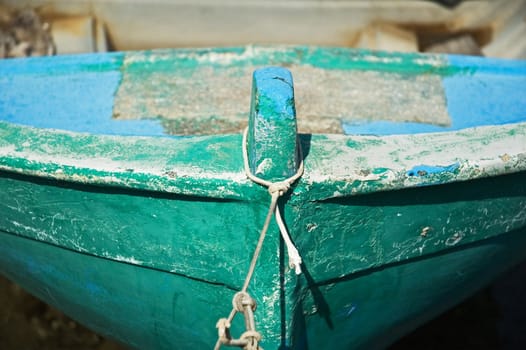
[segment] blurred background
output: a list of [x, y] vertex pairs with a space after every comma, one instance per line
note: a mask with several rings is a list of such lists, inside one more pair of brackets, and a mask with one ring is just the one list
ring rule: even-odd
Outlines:
[[[526, 59], [526, 0], [492, 1], [415, 1], [277, 0], [195, 1], [173, 0], [32, 0], [0, 0], [0, 58], [4, 58], [163, 48], [236, 46], [255, 44], [296, 44], [351, 47], [387, 51], [461, 54], [503, 58]], [[464, 349], [526, 349], [526, 264], [522, 264], [481, 292], [393, 345], [392, 349], [418, 348], [423, 349], [459, 348]], [[82, 349], [117, 350], [123, 347], [86, 329], [58, 311], [26, 293], [18, 286], [0, 276], [0, 349]]]
[[471, 1], [447, 0], [436, 1], [410, 0], [378, 1], [350, 0], [222, 0], [218, 1], [200, 0], [9, 0], [0, 0], [0, 45], [4, 45], [4, 56], [81, 53], [117, 50], [140, 50], [158, 48], [228, 46], [255, 44], [298, 44], [366, 48], [376, 50], [413, 52], [438, 52], [481, 55], [506, 58], [526, 58], [526, 24], [525, 20], [526, 4], [524, 0]]

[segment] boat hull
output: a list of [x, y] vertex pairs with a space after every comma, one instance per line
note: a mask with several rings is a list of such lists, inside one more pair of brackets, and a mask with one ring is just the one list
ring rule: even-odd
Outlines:
[[[0, 97], [0, 202], [1, 270], [10, 278], [100, 333], [136, 348], [211, 348], [217, 339], [216, 321], [230, 314], [234, 293], [244, 289], [256, 300], [255, 322], [264, 348], [380, 348], [465, 297], [524, 256], [526, 217], [526, 134], [524, 86], [526, 70], [523, 62], [455, 56], [429, 56], [377, 53], [336, 48], [248, 47], [244, 48], [139, 52], [1, 62], [0, 83], [9, 93]], [[224, 116], [239, 130], [240, 115], [246, 126], [246, 114], [239, 105], [250, 102], [247, 138], [237, 134], [183, 137], [168, 134], [215, 124]], [[334, 120], [348, 134], [297, 134], [295, 98], [301, 99], [304, 111], [311, 111], [324, 133]], [[271, 222], [251, 277], [244, 283], [270, 204], [270, 194], [286, 228]], [[232, 93], [226, 87], [244, 88], [252, 70], [263, 64], [290, 67], [304, 84], [296, 96], [291, 74], [285, 68], [269, 67], [254, 71], [252, 95]], [[296, 275], [285, 260], [292, 245], [300, 252], [302, 274]], [[232, 324], [231, 334], [237, 338], [246, 327], [239, 314]], [[40, 106], [33, 103], [44, 95], [51, 97]]]
[[[324, 243], [309, 243], [306, 237], [295, 237], [299, 250], [303, 252], [304, 274], [298, 277], [291, 275], [283, 258], [284, 247], [279, 244], [277, 228], [273, 228], [257, 266], [251, 293], [258, 302], [257, 325], [264, 335], [263, 346], [269, 348], [284, 346], [294, 349], [343, 347], [348, 348], [380, 348], [389, 344], [418, 325], [465, 298], [489, 282], [502, 271], [525, 257], [526, 233], [524, 229], [526, 198], [525, 173], [494, 178], [427, 188], [387, 192], [344, 199], [331, 203], [313, 202], [314, 214], [307, 208], [286, 207], [285, 215], [292, 228], [323, 216], [327, 224], [313, 230]], [[107, 240], [120, 242], [123, 249], [144, 248], [172, 239], [171, 247], [184, 247], [188, 253], [174, 252], [166, 257], [166, 263], [189, 269], [170, 272], [135, 259], [124, 249], [121, 255], [107, 256], [77, 251], [57, 242], [42, 242], [35, 236], [2, 230], [0, 237], [0, 265], [4, 274], [38, 296], [94, 330], [134, 348], [168, 349], [211, 348], [216, 339], [215, 321], [229, 312], [231, 297], [242, 281], [239, 277], [247, 266], [253, 241], [246, 236], [247, 247], [243, 248], [239, 239], [233, 242], [227, 231], [214, 230], [215, 224], [227, 220], [225, 214], [246, 207], [240, 227], [257, 228], [265, 212], [265, 206], [241, 201], [213, 201], [183, 198], [157, 198], [149, 192], [123, 193], [107, 188], [63, 185], [3, 173], [0, 182], [2, 188], [14, 194], [2, 209], [7, 214], [10, 202], [33, 213], [44, 210], [50, 216], [68, 211], [70, 216], [62, 221], [56, 216], [53, 226], [72, 233], [79, 227], [86, 227], [79, 212], [73, 215], [74, 203], [84, 203], [80, 211], [91, 214], [92, 227], [82, 233], [96, 245]], [[367, 255], [367, 249], [391, 246], [400, 254], [399, 244], [411, 238], [436, 245], [440, 240], [436, 225], [425, 238], [413, 229], [420, 227], [419, 219], [441, 218], [462, 211], [474, 229], [471, 234], [478, 238], [462, 245], [463, 238], [447, 249], [432, 253], [386, 260], [391, 253], [385, 249], [383, 261], [378, 255], [370, 258], [371, 266], [352, 272]], [[209, 247], [203, 251], [197, 244], [199, 237], [176, 231], [196, 210], [197, 205], [208, 222], [199, 234], [217, 246], [215, 251]], [[136, 240], [119, 236], [116, 230], [103, 225], [95, 226], [95, 222], [139, 226], [150, 239]], [[163, 220], [155, 228], [136, 222], [151, 209], [176, 225], [170, 228]], [[498, 227], [478, 228], [480, 208], [488, 208]], [[393, 223], [388, 216], [390, 211], [413, 218], [414, 226]], [[29, 226], [32, 219], [21, 214], [17, 217], [6, 215], [3, 222], [18, 222], [18, 227]], [[345, 209], [349, 211], [345, 217], [360, 217], [368, 223], [364, 226], [337, 221]], [[377, 232], [383, 228], [384, 241], [371, 245], [371, 233]], [[229, 245], [247, 251], [239, 262], [234, 259], [243, 253], [225, 251]], [[211, 264], [210, 271], [197, 274], [204, 259]], [[333, 276], [342, 272], [329, 264], [338, 265], [351, 273]], [[239, 318], [234, 325], [233, 333], [241, 333]], [[382, 211], [384, 220], [375, 214], [375, 208]], [[123, 205], [134, 209], [127, 212], [122, 210]], [[164, 205], [164, 213], [154, 204]], [[115, 218], [113, 209], [121, 213]], [[341, 214], [330, 217], [329, 212]]]

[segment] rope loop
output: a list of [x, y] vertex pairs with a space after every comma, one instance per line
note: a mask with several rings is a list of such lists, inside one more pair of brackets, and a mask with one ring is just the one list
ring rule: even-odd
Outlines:
[[[297, 142], [297, 150], [299, 162], [300, 162], [296, 173], [292, 176], [284, 180], [277, 182], [273, 182], [262, 179], [254, 175], [251, 171], [249, 163], [247, 146], [248, 128], [245, 128], [243, 135], [243, 140], [242, 147], [245, 173], [249, 179], [256, 183], [267, 187], [269, 192], [272, 197], [269, 212], [275, 212], [275, 217], [282, 237], [285, 243], [289, 257], [290, 266], [294, 268], [297, 275], [301, 274], [301, 266], [302, 260], [297, 249], [293, 243], [283, 221], [277, 205], [277, 199], [287, 193], [290, 189], [293, 183], [299, 179], [303, 174], [304, 170], [303, 157], [301, 146], [299, 142]], [[268, 224], [267, 221], [261, 233], [260, 242], [266, 233]], [[255, 259], [259, 255], [258, 246], [254, 254]], [[250, 268], [246, 281], [250, 280], [251, 272], [252, 272]], [[245, 281], [245, 285], [248, 286], [248, 285]]]
[[252, 338], [256, 340], [257, 341], [261, 341], [262, 338], [260, 333], [256, 331], [245, 331], [240, 337], [240, 339], [248, 339]]
[[223, 343], [227, 343], [230, 338], [230, 334], [229, 330], [231, 326], [231, 325], [230, 321], [226, 318], [220, 318], [216, 324], [216, 328], [218, 329], [218, 336], [219, 342]]
[[261, 337], [260, 333], [256, 331], [251, 330], [243, 333], [240, 337], [240, 339], [246, 341], [246, 345], [245, 345], [244, 349], [249, 350], [262, 350], [259, 346], [259, 342], [261, 341]]

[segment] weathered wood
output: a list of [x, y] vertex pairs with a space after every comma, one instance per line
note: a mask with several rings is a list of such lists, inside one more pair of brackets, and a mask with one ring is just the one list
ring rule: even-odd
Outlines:
[[252, 174], [269, 181], [279, 181], [293, 176], [298, 169], [297, 132], [293, 84], [292, 75], [287, 69], [276, 67], [271, 67], [254, 71], [253, 79], [252, 95], [247, 140], [249, 163]]
[[[287, 48], [262, 48], [256, 56], [247, 48], [102, 55], [36, 60], [0, 62], [0, 88], [11, 87], [0, 95], [0, 252], [1, 272], [100, 332], [138, 348], [210, 348], [216, 342], [215, 321], [230, 311], [232, 291], [240, 288], [268, 206], [267, 190], [247, 180], [243, 170], [241, 134], [167, 138], [158, 121], [112, 120], [115, 105], [133, 90], [122, 90], [127, 78], [136, 87], [140, 79], [178, 72], [189, 82], [201, 66], [223, 77], [237, 65], [249, 67], [266, 63], [309, 67], [349, 76], [383, 76], [394, 81], [418, 82], [420, 76], [432, 75], [446, 100], [441, 108], [451, 120], [449, 127], [431, 126], [447, 132], [425, 133], [421, 126], [398, 124], [347, 125], [381, 135], [299, 135], [305, 158], [305, 174], [282, 204], [287, 227], [302, 256], [304, 274], [298, 278], [287, 268], [277, 228], [271, 225], [250, 289], [258, 304], [256, 322], [266, 348], [360, 348], [381, 347], [483, 285], [508, 266], [524, 257], [526, 217], [526, 132], [524, 88], [526, 69], [524, 63], [458, 57], [378, 54], [341, 49]], [[251, 140], [253, 150], [287, 149], [287, 153], [262, 155], [276, 158], [276, 168], [262, 174], [276, 179], [295, 169], [295, 134], [291, 78], [279, 69], [283, 91], [257, 83], [269, 77], [257, 75], [252, 117], [286, 129], [267, 140]], [[154, 104], [161, 91], [153, 89], [151, 95], [141, 95], [143, 105]], [[374, 107], [386, 112], [391, 108], [388, 97]], [[413, 104], [421, 99], [401, 100], [400, 104]], [[233, 332], [238, 334], [243, 324], [234, 323]], [[143, 92], [153, 80], [143, 79]], [[250, 115], [248, 98], [243, 112]], [[262, 162], [252, 164], [256, 173]], [[49, 99], [37, 106], [41, 96]]]

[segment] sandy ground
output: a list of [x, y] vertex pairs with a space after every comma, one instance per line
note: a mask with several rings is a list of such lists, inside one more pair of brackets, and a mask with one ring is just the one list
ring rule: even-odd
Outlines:
[[80, 325], [55, 309], [27, 293], [17, 285], [0, 276], [0, 349], [7, 350], [114, 350], [126, 349], [120, 345], [105, 339]]

